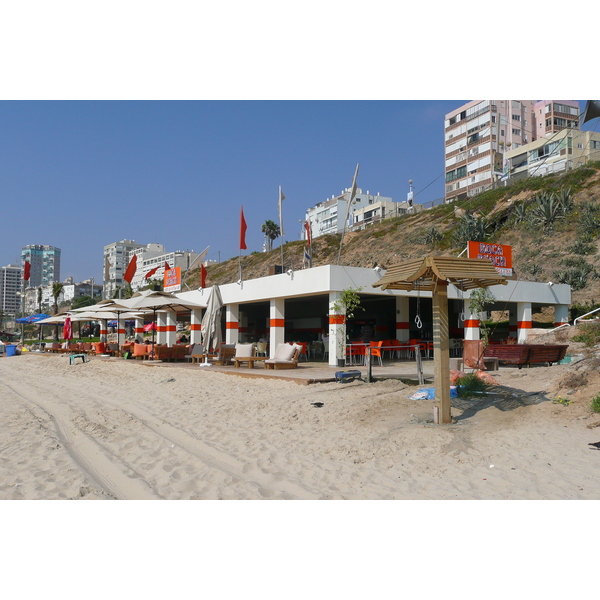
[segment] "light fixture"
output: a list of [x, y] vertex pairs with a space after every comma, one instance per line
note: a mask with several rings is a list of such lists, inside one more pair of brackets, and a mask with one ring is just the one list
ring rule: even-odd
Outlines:
[[554, 283], [550, 281], [550, 282], [547, 283], [548, 286], [551, 287], [555, 284]]

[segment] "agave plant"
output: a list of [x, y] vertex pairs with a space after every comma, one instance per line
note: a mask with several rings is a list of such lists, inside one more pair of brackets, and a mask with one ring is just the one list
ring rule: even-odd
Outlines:
[[534, 198], [532, 207], [529, 213], [529, 223], [535, 227], [541, 227], [547, 232], [552, 230], [554, 222], [558, 219], [564, 217], [563, 207], [559, 198], [555, 194], [547, 193], [541, 193]]
[[512, 212], [514, 219], [515, 224], [519, 224], [523, 223], [527, 221], [527, 207], [524, 201], [514, 205]]
[[432, 246], [436, 243], [442, 240], [443, 236], [441, 232], [435, 227], [430, 227], [423, 236], [423, 241], [424, 243]]
[[484, 217], [476, 218], [469, 214], [467, 214], [459, 218], [459, 223], [456, 228], [453, 235], [454, 242], [459, 246], [465, 246], [470, 241], [485, 241], [489, 235], [489, 230], [488, 225]]

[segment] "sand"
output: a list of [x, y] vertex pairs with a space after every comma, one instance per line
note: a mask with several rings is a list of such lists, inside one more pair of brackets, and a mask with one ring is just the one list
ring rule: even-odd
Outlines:
[[[394, 380], [365, 383], [299, 385], [289, 381], [240, 378], [200, 368], [152, 367], [140, 362], [94, 358], [84, 364], [71, 365], [65, 356], [31, 354], [0, 359], [0, 499], [313, 499], [527, 500], [600, 498], [600, 452], [587, 444], [600, 441], [600, 416], [589, 411], [589, 398], [599, 390], [595, 358], [590, 356], [572, 364], [525, 369], [503, 368], [493, 374], [498, 382], [485, 397], [453, 400], [455, 424], [440, 426], [431, 424], [434, 401], [409, 399], [415, 388]], [[556, 402], [564, 396], [571, 404]]]

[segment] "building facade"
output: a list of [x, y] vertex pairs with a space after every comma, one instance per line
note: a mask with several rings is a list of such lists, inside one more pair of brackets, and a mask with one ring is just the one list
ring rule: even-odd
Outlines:
[[505, 179], [507, 183], [527, 177], [540, 176], [570, 170], [581, 166], [590, 161], [600, 160], [600, 133], [567, 128], [559, 131], [548, 137], [544, 137], [506, 153], [506, 158], [508, 165], [508, 171]]
[[579, 129], [579, 106], [576, 101], [486, 100], [474, 100], [447, 114], [445, 118], [445, 201], [450, 202], [472, 197], [495, 185], [507, 172], [506, 154], [534, 142], [539, 138], [550, 136], [564, 129]]
[[[350, 197], [351, 189], [347, 187], [340, 195], [332, 197], [307, 210], [305, 220], [311, 224], [311, 230], [313, 238], [328, 234], [336, 234], [342, 232], [345, 226], [349, 230], [354, 223], [354, 213], [377, 203], [395, 204], [391, 197], [383, 197], [378, 194], [373, 196], [369, 191], [364, 193], [358, 188], [349, 213], [348, 223], [345, 223], [348, 203]], [[379, 204], [380, 213], [383, 205]]]
[[[163, 280], [166, 263], [171, 268], [180, 268], [182, 274], [190, 268], [190, 266], [199, 267], [199, 264], [193, 264], [199, 255], [193, 251], [186, 250], [180, 251], [166, 252], [164, 245], [154, 243], [131, 251], [129, 255], [129, 261], [135, 253], [137, 256], [137, 267], [136, 272], [131, 282], [132, 290], [138, 290], [150, 281], [155, 280]], [[146, 274], [157, 267], [157, 271], [146, 281]]]
[[129, 262], [129, 257], [131, 252], [140, 248], [145, 248], [147, 245], [139, 244], [132, 240], [120, 240], [122, 241], [112, 243], [104, 247], [103, 292], [104, 298], [113, 298], [124, 285], [123, 277]]
[[8, 265], [0, 269], [0, 311], [5, 319], [8, 316], [14, 317], [21, 313], [21, 297], [17, 294], [20, 294], [22, 289], [22, 281], [23, 270], [21, 266], [17, 265]]
[[46, 245], [29, 245], [22, 248], [21, 255], [23, 266], [27, 260], [31, 266], [30, 277], [28, 285], [33, 287], [43, 285], [48, 285], [61, 280], [60, 279], [61, 250], [55, 247]]

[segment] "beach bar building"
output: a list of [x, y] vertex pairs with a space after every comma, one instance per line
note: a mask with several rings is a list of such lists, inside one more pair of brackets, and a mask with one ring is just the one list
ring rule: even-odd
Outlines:
[[[344, 316], [335, 310], [345, 290], [356, 290], [361, 298], [361, 307], [346, 325], [346, 338], [357, 339], [364, 330], [371, 331], [371, 341], [388, 340], [433, 339], [432, 292], [406, 291], [373, 287], [385, 273], [380, 267], [373, 269], [331, 265], [317, 267], [268, 276], [219, 286], [223, 301], [222, 322], [224, 343], [253, 342], [265, 337], [270, 345], [271, 357], [279, 343], [320, 341], [324, 335], [329, 338], [325, 347], [329, 365], [336, 366], [339, 359], [345, 359]], [[489, 288], [495, 297], [494, 303], [485, 308], [489, 311], [506, 311], [509, 315], [508, 328], [502, 331], [494, 331], [493, 335], [516, 338], [519, 343], [525, 343], [532, 324], [532, 314], [542, 307], [553, 307], [555, 326], [568, 323], [568, 310], [571, 303], [571, 287], [563, 284], [546, 284], [509, 279], [507, 285], [499, 285]], [[448, 285], [450, 338], [477, 340], [480, 335], [480, 319], [487, 317], [469, 311], [470, 293]], [[175, 343], [175, 318], [170, 312], [159, 313], [158, 343]], [[211, 290], [207, 288], [176, 294], [180, 298], [206, 306]], [[200, 327], [203, 309], [191, 310], [191, 342], [200, 342]]]

